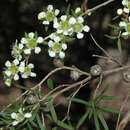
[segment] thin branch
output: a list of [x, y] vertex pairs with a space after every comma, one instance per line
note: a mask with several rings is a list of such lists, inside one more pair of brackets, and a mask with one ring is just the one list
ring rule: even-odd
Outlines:
[[109, 0], [105, 2], [92, 8], [87, 10], [87, 11], [80, 15], [82, 16], [86, 15], [90, 12], [92, 12], [102, 7], [107, 5], [112, 2], [116, 0]]

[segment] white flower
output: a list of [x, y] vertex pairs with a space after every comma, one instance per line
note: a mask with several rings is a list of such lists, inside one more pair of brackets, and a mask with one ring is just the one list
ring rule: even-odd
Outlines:
[[43, 38], [42, 37], [38, 37], [36, 42], [38, 43], [42, 43], [43, 42]]
[[11, 86], [11, 79], [6, 79], [5, 83], [7, 86]]
[[120, 15], [124, 12], [123, 11], [122, 9], [118, 9], [117, 12], [118, 15]]
[[49, 21], [43, 21], [42, 24], [49, 25]]
[[31, 49], [26, 49], [25, 48], [24, 53], [28, 55], [29, 54], [31, 54]]
[[17, 118], [17, 114], [13, 112], [12, 114], [11, 112], [11, 117], [12, 119], [16, 119]]
[[24, 117], [27, 118], [31, 118], [32, 116], [32, 114], [30, 113], [25, 113]]
[[65, 50], [67, 49], [67, 44], [63, 43], [62, 45], [62, 49]]
[[58, 42], [62, 39], [58, 36], [55, 36], [54, 41], [56, 42]]
[[84, 35], [83, 33], [77, 33], [77, 37], [78, 39], [82, 39]]
[[79, 7], [75, 9], [75, 13], [77, 14], [77, 13], [81, 12], [81, 8]]
[[28, 42], [26, 38], [22, 38], [21, 41], [22, 45], [23, 44], [29, 43]]
[[56, 55], [57, 54], [53, 51], [49, 50], [48, 51], [50, 57], [55, 57]]
[[41, 48], [39, 47], [35, 47], [34, 53], [35, 52], [37, 54], [39, 54], [41, 52]]
[[5, 64], [6, 67], [11, 67], [11, 62], [10, 61], [6, 61]]
[[10, 77], [12, 73], [11, 72], [10, 70], [6, 70], [5, 73], [8, 77]]
[[75, 24], [76, 23], [76, 19], [73, 17], [72, 16], [69, 20], [70, 25], [71, 24]]
[[16, 58], [13, 62], [15, 66], [16, 65], [17, 66], [19, 64], [19, 60], [17, 59]]
[[13, 121], [12, 124], [14, 126], [15, 126], [20, 122], [18, 121]]
[[83, 23], [84, 21], [83, 17], [79, 16], [77, 19], [79, 23]]
[[66, 21], [67, 17], [66, 15], [62, 15], [61, 18], [62, 21]]
[[55, 15], [57, 16], [60, 12], [60, 10], [58, 9], [55, 10]]
[[18, 47], [20, 50], [23, 49], [24, 45], [23, 47], [23, 44], [20, 43], [18, 46]]
[[34, 38], [34, 34], [35, 33], [31, 32], [28, 34], [29, 38], [33, 39]]
[[46, 17], [46, 13], [44, 12], [40, 12], [38, 15], [38, 20], [40, 20]]
[[59, 29], [57, 29], [57, 33], [59, 34], [63, 32], [63, 30]]
[[123, 32], [122, 34], [123, 36], [127, 36], [128, 34], [128, 32]]
[[50, 47], [53, 47], [54, 43], [51, 39], [48, 43], [49, 48]]
[[14, 80], [19, 80], [19, 78], [18, 74], [15, 74], [14, 76]]
[[31, 77], [36, 77], [36, 73], [32, 72], [30, 74]]
[[121, 27], [125, 27], [126, 25], [126, 23], [124, 22], [120, 22], [119, 25]]
[[89, 32], [90, 31], [90, 27], [86, 25], [83, 27], [83, 29], [85, 32]]
[[124, 12], [129, 14], [129, 9], [128, 8], [124, 8], [123, 10]]
[[31, 63], [27, 66], [31, 69], [34, 68], [34, 64]]
[[61, 51], [60, 50], [59, 56], [62, 60], [65, 56], [65, 53]]
[[49, 12], [53, 11], [53, 5], [48, 5], [47, 9]]

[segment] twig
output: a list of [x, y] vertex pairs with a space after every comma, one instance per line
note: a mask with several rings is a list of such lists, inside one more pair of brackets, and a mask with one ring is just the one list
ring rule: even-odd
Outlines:
[[112, 2], [116, 0], [109, 0], [105, 2], [96, 6], [93, 8], [89, 9], [85, 12], [82, 14], [80, 15], [82, 16], [86, 15], [90, 12], [92, 12], [102, 7], [107, 5]]
[[117, 63], [121, 66], [124, 66], [119, 62], [121, 61], [119, 61], [115, 58], [113, 57], [105, 50], [97, 43], [92, 34], [90, 34], [91, 37], [98, 48], [111, 60], [112, 60]]
[[[122, 112], [127, 102], [130, 95], [130, 91], [129, 91], [120, 109], [121, 113]], [[119, 123], [121, 114], [119, 113], [116, 125], [116, 130], [118, 130], [119, 126]]]

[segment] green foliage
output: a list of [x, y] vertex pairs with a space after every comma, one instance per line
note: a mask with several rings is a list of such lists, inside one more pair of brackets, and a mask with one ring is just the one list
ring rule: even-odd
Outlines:
[[81, 125], [85, 122], [86, 118], [88, 118], [90, 120], [92, 117], [93, 116], [94, 121], [96, 129], [96, 130], [100, 130], [100, 123], [101, 123], [105, 130], [109, 130], [109, 129], [105, 120], [101, 112], [100, 112], [101, 110], [114, 113], [118, 114], [121, 113], [119, 110], [117, 110], [110, 108], [98, 105], [98, 103], [102, 100], [112, 100], [116, 98], [113, 96], [104, 96], [103, 94], [108, 90], [109, 86], [110, 85], [106, 85], [100, 93], [100, 94], [95, 97], [92, 102], [90, 102], [77, 98], [67, 98], [67, 99], [72, 101], [75, 102], [86, 105], [88, 108], [81, 118], [80, 119], [77, 124], [76, 128], [79, 129]]
[[53, 82], [50, 78], [47, 80], [48, 87], [51, 89], [55, 88], [54, 87]]

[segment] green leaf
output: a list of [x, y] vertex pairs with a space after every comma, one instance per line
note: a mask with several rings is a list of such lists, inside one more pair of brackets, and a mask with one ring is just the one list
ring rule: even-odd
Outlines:
[[121, 40], [119, 38], [117, 42], [118, 49], [120, 53], [121, 55], [122, 53]]
[[67, 98], [67, 100], [71, 100], [71, 101], [75, 102], [86, 105], [90, 107], [92, 106], [91, 103], [88, 102], [84, 100], [77, 98]]
[[71, 126], [66, 124], [66, 123], [63, 122], [58, 120], [56, 123], [57, 125], [68, 130], [74, 130]]
[[26, 90], [33, 91], [29, 88], [18, 84], [14, 85], [18, 88], [25, 90]]
[[105, 120], [104, 119], [104, 118], [101, 112], [96, 113], [98, 114], [98, 118], [99, 118], [105, 130], [109, 130], [109, 129]]
[[124, 113], [118, 110], [106, 107], [102, 106], [97, 106], [99, 109], [110, 112], [120, 114]]
[[93, 113], [93, 109], [90, 109], [89, 116], [88, 117], [90, 121], [91, 118]]
[[29, 123], [27, 123], [28, 129], [29, 130], [33, 130], [33, 129]]
[[46, 129], [43, 125], [41, 120], [38, 114], [37, 113], [36, 118], [38, 123], [41, 130], [46, 130]]
[[48, 104], [49, 104], [50, 112], [51, 112], [52, 118], [54, 122], [57, 122], [57, 117], [54, 106], [53, 105], [52, 101], [49, 101]]
[[109, 38], [110, 39], [114, 40], [118, 38], [117, 36], [111, 36], [106, 34], [105, 37]]
[[104, 90], [102, 90], [100, 95], [104, 94], [107, 90], [109, 88], [109, 84], [108, 84], [102, 89]]
[[113, 21], [119, 18], [119, 16], [114, 16], [116, 17], [112, 18], [112, 22]]
[[113, 24], [108, 24], [108, 26], [114, 29], [120, 30], [119, 29], [121, 28]]
[[48, 45], [48, 42], [47, 41], [43, 41], [42, 45], [43, 44], [44, 45]]
[[33, 127], [37, 128], [38, 127], [36, 123], [33, 121], [30, 122], [30, 123]]
[[97, 117], [97, 113], [94, 109], [94, 121], [96, 128], [96, 130], [100, 130], [99, 122]]
[[47, 32], [49, 28], [48, 26], [45, 26], [45, 31]]
[[69, 4], [66, 10], [66, 15], [69, 16], [70, 12], [70, 6], [72, 5]]
[[71, 42], [76, 39], [71, 37], [66, 37], [65, 41], [66, 39], [66, 42]]
[[47, 80], [48, 87], [51, 89], [55, 88], [54, 87], [53, 82], [50, 78]]
[[80, 127], [84, 122], [88, 115], [90, 111], [88, 111], [90, 110], [86, 111], [86, 113], [82, 116], [78, 122], [77, 126], [76, 127], [78, 130]]

